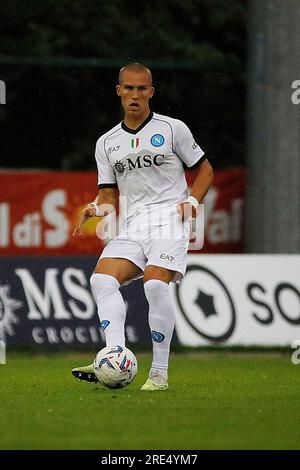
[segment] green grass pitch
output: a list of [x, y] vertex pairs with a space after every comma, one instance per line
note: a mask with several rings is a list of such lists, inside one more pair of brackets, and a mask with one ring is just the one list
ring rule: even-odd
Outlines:
[[201, 352], [199, 353], [172, 354], [168, 390], [163, 392], [141, 392], [140, 387], [146, 378], [151, 358], [149, 354], [137, 354], [139, 369], [136, 379], [129, 387], [116, 391], [105, 389], [98, 385], [76, 381], [71, 375], [71, 368], [91, 362], [92, 355], [82, 354], [65, 354], [31, 355], [27, 353], [8, 353], [6, 365], [0, 365], [0, 449], [83, 449], [118, 450], [141, 449], [145, 450], [206, 449], [300, 449], [300, 366], [292, 365], [289, 353], [263, 353]]

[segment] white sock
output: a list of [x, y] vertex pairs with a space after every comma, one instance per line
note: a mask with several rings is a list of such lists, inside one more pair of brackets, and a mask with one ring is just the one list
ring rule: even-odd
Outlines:
[[125, 346], [125, 333], [124, 328], [126, 316], [126, 310], [123, 298], [119, 290], [120, 285], [116, 278], [110, 275], [95, 273], [90, 277], [90, 282], [93, 295], [98, 308], [98, 313], [102, 328], [105, 334], [106, 346], [111, 346], [116, 345]]
[[153, 359], [150, 372], [150, 378], [153, 374], [153, 371], [159, 370], [163, 376], [167, 379], [167, 375], [169, 356], [170, 345], [174, 329], [175, 321], [175, 317], [171, 302], [169, 291], [169, 285], [162, 281], [153, 279], [146, 282], [144, 285], [145, 294], [149, 304], [149, 324], [152, 336], [153, 352]]

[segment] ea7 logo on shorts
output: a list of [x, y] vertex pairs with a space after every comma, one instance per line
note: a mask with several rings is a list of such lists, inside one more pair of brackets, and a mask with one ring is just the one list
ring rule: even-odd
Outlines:
[[170, 255], [166, 254], [161, 254], [160, 257], [160, 259], [165, 259], [169, 261], [173, 261], [174, 259], [174, 257]]
[[152, 136], [150, 141], [153, 146], [155, 147], [159, 147], [163, 145], [165, 141], [164, 137], [160, 134], [156, 134]]

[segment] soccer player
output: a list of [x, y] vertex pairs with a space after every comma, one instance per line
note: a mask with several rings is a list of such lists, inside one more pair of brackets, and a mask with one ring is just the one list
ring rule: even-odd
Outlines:
[[[188, 127], [180, 120], [154, 113], [150, 109], [149, 102], [154, 93], [151, 72], [144, 64], [130, 63], [120, 70], [116, 93], [120, 97], [125, 119], [98, 139], [95, 154], [98, 170], [98, 181], [99, 193], [96, 201], [87, 205], [73, 234], [80, 235], [82, 226], [90, 216], [104, 216], [103, 205], [116, 207], [118, 189], [120, 198], [120, 210], [124, 225], [119, 234], [107, 244], [102, 253], [90, 281], [93, 295], [97, 304], [101, 326], [104, 331], [107, 346], [125, 345], [124, 327], [126, 314], [123, 298], [119, 290], [121, 285], [139, 277], [143, 276], [145, 294], [149, 304], [149, 319], [153, 348], [153, 359], [148, 379], [141, 389], [152, 391], [168, 389], [168, 368], [170, 344], [174, 328], [175, 319], [169, 292], [169, 282], [180, 282], [186, 270], [186, 259], [189, 241], [189, 226], [191, 217], [196, 217], [198, 207], [212, 183], [212, 168]], [[92, 365], [73, 369], [72, 375], [83, 380], [97, 381]], [[184, 171], [185, 166], [198, 171], [189, 198]]]

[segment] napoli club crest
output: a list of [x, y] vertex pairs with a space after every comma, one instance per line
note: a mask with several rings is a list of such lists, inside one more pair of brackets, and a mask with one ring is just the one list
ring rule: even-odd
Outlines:
[[163, 145], [165, 141], [164, 136], [160, 134], [156, 134], [152, 136], [150, 141], [153, 146], [155, 147], [159, 147]]

